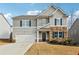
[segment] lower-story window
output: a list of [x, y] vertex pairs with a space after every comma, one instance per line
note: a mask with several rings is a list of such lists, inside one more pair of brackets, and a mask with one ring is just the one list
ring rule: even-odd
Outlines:
[[59, 32], [59, 38], [64, 38], [64, 32]]
[[53, 38], [57, 38], [58, 36], [58, 32], [53, 32]]
[[64, 32], [53, 32], [53, 36], [52, 34], [53, 38], [64, 38]]

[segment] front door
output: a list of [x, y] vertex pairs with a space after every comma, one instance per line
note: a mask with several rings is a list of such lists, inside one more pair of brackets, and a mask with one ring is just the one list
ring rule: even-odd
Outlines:
[[46, 41], [46, 33], [44, 31], [42, 34], [42, 41]]

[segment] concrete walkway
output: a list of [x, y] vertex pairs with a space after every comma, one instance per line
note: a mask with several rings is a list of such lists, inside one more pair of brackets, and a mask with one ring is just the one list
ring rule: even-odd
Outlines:
[[17, 43], [13, 43], [6, 45], [4, 45], [0, 46], [0, 55], [24, 55], [25, 52], [32, 46], [33, 42], [21, 42]]

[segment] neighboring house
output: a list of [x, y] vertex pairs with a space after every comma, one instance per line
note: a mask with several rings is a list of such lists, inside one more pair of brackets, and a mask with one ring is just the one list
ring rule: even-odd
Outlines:
[[74, 43], [79, 43], [79, 18], [77, 18], [74, 22], [70, 29], [69, 30], [69, 38], [73, 40], [71, 41]]
[[0, 14], [0, 39], [10, 39], [10, 25], [7, 20], [1, 12]]
[[13, 17], [13, 39], [16, 39], [14, 40], [19, 41], [24, 39], [28, 40], [26, 39], [29, 38], [29, 41], [33, 39], [34, 42], [35, 40], [38, 41], [51, 41], [55, 40], [62, 41], [68, 38], [67, 22], [67, 16], [62, 9], [58, 8], [54, 6], [49, 6], [46, 10], [42, 11], [39, 15], [25, 15]]

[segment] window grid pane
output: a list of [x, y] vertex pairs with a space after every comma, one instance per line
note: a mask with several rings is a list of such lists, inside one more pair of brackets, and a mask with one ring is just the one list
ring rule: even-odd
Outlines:
[[64, 32], [59, 32], [59, 38], [64, 38]]
[[22, 20], [22, 23], [20, 20], [20, 27], [22, 24], [22, 27], [30, 27], [31, 25], [31, 20]]
[[64, 32], [53, 32], [52, 35], [53, 38], [64, 38]]
[[29, 20], [24, 21], [26, 22], [26, 27], [30, 26], [29, 25]]
[[58, 32], [53, 32], [53, 38], [57, 38], [58, 36]]
[[62, 18], [61, 18], [56, 19], [55, 17], [55, 25], [62, 25]]
[[60, 25], [60, 19], [57, 19], [57, 25]]
[[25, 20], [22, 20], [22, 27], [25, 27]]
[[59, 32], [59, 36], [60, 38], [64, 35], [63, 34], [62, 32]]

